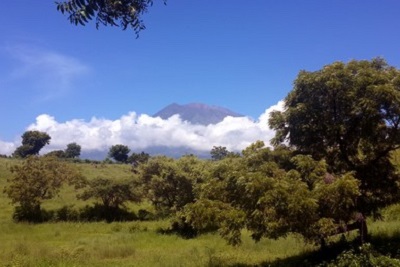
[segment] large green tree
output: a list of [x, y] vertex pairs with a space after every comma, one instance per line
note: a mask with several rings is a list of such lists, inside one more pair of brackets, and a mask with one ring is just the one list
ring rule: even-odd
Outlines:
[[294, 88], [285, 99], [284, 111], [277, 111], [273, 112], [269, 122], [271, 127], [276, 131], [276, 137], [272, 140], [275, 145], [286, 143], [301, 154], [309, 154], [316, 160], [326, 159], [329, 172], [341, 174], [351, 171], [359, 182], [360, 194], [357, 200], [357, 209], [362, 215], [376, 214], [383, 207], [399, 199], [399, 192], [400, 178], [390, 160], [391, 152], [400, 147], [400, 70], [390, 66], [382, 58], [377, 58], [370, 61], [363, 60], [359, 61], [354, 60], [347, 63], [337, 62], [326, 66], [320, 70], [311, 72], [307, 71], [301, 71], [294, 83]]
[[194, 203], [188, 203], [178, 215], [180, 219], [180, 225], [188, 225], [199, 233], [213, 229], [218, 229], [219, 233], [232, 244], [239, 244], [241, 240], [241, 230], [245, 227], [254, 239], [259, 240], [264, 237], [269, 238], [277, 238], [285, 236], [289, 233], [298, 233], [310, 241], [319, 242], [340, 231], [340, 226], [353, 225], [355, 221], [352, 215], [355, 210], [357, 198], [360, 194], [359, 187], [359, 181], [350, 173], [334, 175], [327, 172], [327, 163], [323, 160], [314, 160], [310, 155], [300, 155], [290, 156], [293, 152], [288, 148], [281, 148], [274, 150], [264, 147], [263, 143], [259, 141], [246, 148], [243, 152], [243, 157], [227, 158], [217, 161], [210, 161], [204, 181], [196, 186], [196, 199]]
[[77, 25], [86, 25], [90, 20], [95, 20], [97, 29], [101, 25], [118, 26], [125, 30], [125, 29], [130, 28], [134, 30], [137, 35], [142, 30], [146, 28], [141, 18], [143, 14], [147, 12], [149, 7], [153, 5], [153, 0], [64, 0], [66, 1], [56, 2], [57, 10], [64, 14], [68, 14], [68, 18], [71, 23]]
[[47, 133], [34, 130], [35, 131], [26, 131], [22, 136], [22, 145], [20, 146], [14, 151], [13, 156], [16, 157], [20, 157], [24, 158], [30, 155], [37, 155], [39, 152], [45, 145], [50, 143], [51, 138]]

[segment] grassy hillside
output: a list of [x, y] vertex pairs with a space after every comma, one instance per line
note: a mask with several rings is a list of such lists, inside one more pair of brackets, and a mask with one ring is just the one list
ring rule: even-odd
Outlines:
[[[183, 239], [175, 235], [162, 235], [156, 230], [169, 226], [169, 220], [141, 222], [107, 223], [103, 222], [89, 223], [52, 223], [34, 224], [16, 223], [12, 221], [13, 206], [9, 205], [9, 200], [2, 191], [6, 184], [6, 180], [11, 174], [8, 168], [14, 164], [20, 164], [19, 160], [5, 159], [0, 159], [0, 266], [252, 266], [256, 265], [267, 266], [299, 266], [299, 262], [304, 262], [321, 254], [316, 247], [304, 243], [300, 237], [290, 236], [284, 239], [273, 240], [263, 239], [258, 243], [254, 243], [246, 232], [243, 233], [243, 244], [238, 247], [229, 246], [216, 234], [207, 234], [194, 239]], [[369, 222], [373, 242], [383, 249], [400, 251], [400, 205], [395, 205], [384, 211], [385, 221]], [[76, 164], [88, 179], [98, 177], [127, 178], [131, 176], [130, 166], [113, 164], [109, 165]], [[75, 191], [71, 188], [66, 188], [58, 198], [45, 203], [45, 207], [51, 209], [69, 205], [81, 206], [85, 203], [75, 200]], [[346, 237], [351, 239], [351, 234]], [[132, 205], [132, 209], [138, 209]]]

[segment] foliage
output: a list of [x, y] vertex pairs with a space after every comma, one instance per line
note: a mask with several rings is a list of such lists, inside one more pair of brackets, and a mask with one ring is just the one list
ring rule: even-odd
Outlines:
[[49, 157], [64, 158], [65, 158], [65, 152], [62, 150], [55, 150], [50, 152], [49, 152], [44, 155], [44, 156]]
[[[11, 266], [158, 266], [162, 265], [174, 266], [178, 265], [189, 266], [315, 266], [322, 263], [334, 265], [336, 257], [344, 251], [352, 249], [353, 258], [359, 257], [359, 245], [351, 241], [354, 235], [350, 234], [342, 235], [344, 244], [336, 247], [338, 237], [330, 238], [326, 248], [321, 249], [307, 242], [297, 234], [290, 234], [286, 237], [273, 240], [265, 238], [256, 243], [251, 240], [251, 231], [244, 230], [241, 237], [242, 243], [240, 247], [229, 247], [217, 234], [209, 232], [190, 240], [183, 240], [174, 236], [162, 234], [157, 230], [167, 228], [170, 224], [170, 218], [164, 220], [147, 218], [151, 221], [129, 221], [137, 219], [132, 212], [119, 217], [123, 222], [112, 222], [120, 219], [102, 217], [108, 214], [102, 205], [91, 205], [90, 201], [84, 202], [76, 200], [74, 188], [65, 187], [60, 192], [60, 197], [44, 201], [42, 206], [47, 209], [54, 209], [42, 215], [52, 215], [50, 221], [69, 221], [61, 223], [52, 222], [38, 225], [34, 224], [16, 223], [10, 220], [13, 210], [5, 194], [0, 194], [0, 229], [2, 241], [0, 245], [0, 266]], [[397, 205], [383, 211], [384, 221], [369, 220], [369, 227], [371, 235], [370, 241], [373, 246], [373, 257], [400, 258], [399, 209]], [[212, 173], [219, 174], [215, 171], [217, 164], [220, 169], [228, 169], [231, 164], [226, 162], [232, 161], [232, 165], [238, 164], [241, 159], [217, 161], [200, 160], [192, 156], [188, 156], [174, 160], [181, 168], [189, 171], [193, 177], [198, 177], [196, 173], [204, 174], [197, 179], [203, 181], [195, 184], [195, 188], [203, 188], [208, 180]], [[99, 166], [91, 164], [78, 163], [74, 165], [90, 180], [99, 177], [121, 177], [128, 179], [132, 176], [129, 165], [116, 164]], [[10, 177], [9, 165], [24, 164], [22, 159], [0, 159], [0, 188], [6, 184], [4, 177]], [[140, 208], [148, 209], [148, 203], [144, 202], [128, 206], [140, 216]], [[339, 180], [341, 176], [332, 174], [334, 178], [328, 177], [327, 181]], [[329, 228], [329, 222], [323, 222], [324, 228]], [[199, 204], [206, 202], [213, 203], [202, 198]], [[267, 148], [263, 147], [259, 153], [264, 153]], [[233, 207], [228, 202], [222, 206]], [[318, 186], [319, 180], [316, 180], [314, 188]], [[218, 177], [224, 178], [221, 170]], [[136, 253], [130, 255], [132, 247]], [[316, 167], [323, 163], [316, 161]], [[283, 165], [277, 164], [278, 170]], [[275, 157], [273, 149], [271, 158]], [[195, 192], [196, 199], [199, 194]], [[139, 252], [142, 257], [137, 257]], [[82, 208], [86, 204], [90, 205]]]
[[22, 136], [22, 145], [18, 147], [17, 148], [14, 152], [13, 155], [15, 157], [19, 157], [24, 158], [30, 155], [37, 155], [39, 152], [45, 145], [50, 143], [51, 138], [47, 133], [38, 131], [26, 131]]
[[132, 153], [129, 157], [127, 161], [127, 162], [132, 164], [135, 168], [136, 167], [140, 164], [146, 163], [150, 158], [150, 155], [148, 154], [143, 151], [140, 153]]
[[57, 10], [64, 14], [69, 14], [68, 18], [71, 23], [76, 25], [80, 24], [85, 25], [91, 20], [95, 19], [97, 28], [101, 25], [120, 26], [125, 30], [129, 27], [133, 29], [137, 35], [142, 30], [146, 28], [141, 18], [142, 15], [147, 12], [149, 7], [153, 4], [153, 0], [73, 0], [66, 0], [61, 2], [56, 2]]
[[8, 184], [5, 188], [4, 191], [11, 200], [12, 204], [18, 204], [19, 208], [15, 211], [28, 212], [26, 213], [38, 211], [39, 213], [41, 204], [45, 200], [51, 199], [57, 195], [64, 184], [74, 185], [76, 188], [80, 188], [83, 184], [84, 178], [75, 168], [52, 157], [44, 157], [30, 156], [20, 165], [13, 165], [10, 169], [13, 174], [12, 178], [7, 179]]
[[193, 203], [186, 205], [184, 210], [179, 215], [182, 225], [188, 224], [193, 229], [197, 232], [205, 232], [218, 229], [220, 235], [233, 245], [239, 245], [241, 242], [241, 230], [244, 226], [245, 222], [245, 215], [243, 211], [237, 209], [226, 203], [216, 200], [201, 199]]
[[119, 162], [123, 162], [123, 163], [127, 162], [129, 151], [130, 153], [130, 150], [127, 145], [118, 144], [110, 147], [108, 154], [108, 156]]
[[233, 152], [228, 151], [226, 147], [218, 146], [213, 146], [213, 147], [210, 152], [210, 153], [212, 160], [220, 160], [226, 157], [232, 157], [239, 156]]
[[53, 212], [50, 212], [43, 209], [39, 206], [32, 207], [24, 206], [16, 206], [12, 217], [14, 221], [19, 222], [23, 222], [40, 223], [50, 221], [53, 217]]
[[96, 203], [94, 206], [85, 206], [79, 210], [78, 215], [79, 221], [87, 221], [91, 222], [96, 221], [105, 221], [109, 222], [122, 221], [132, 221], [137, 219], [137, 217], [134, 213], [130, 212], [125, 208], [119, 207], [111, 207]]
[[360, 266], [365, 267], [396, 267], [400, 266], [400, 259], [394, 259], [388, 256], [383, 255], [379, 253], [372, 248], [371, 244], [365, 244], [357, 250], [350, 250], [342, 252], [337, 258], [331, 262], [327, 264], [322, 264], [318, 266], [335, 267], [356, 267]]
[[351, 61], [346, 64], [339, 62], [334, 63], [314, 72], [301, 71], [294, 83], [294, 88], [285, 99], [285, 111], [273, 111], [269, 124], [277, 133], [272, 142], [276, 145], [286, 142], [300, 153], [309, 154], [316, 160], [325, 159], [327, 163], [329, 172], [336, 173], [354, 172], [354, 177], [359, 180], [361, 194], [357, 201], [357, 209], [365, 215], [376, 213], [382, 207], [399, 200], [399, 187], [400, 177], [390, 161], [390, 153], [400, 147], [400, 71], [388, 65], [383, 59], [378, 58], [371, 61]]
[[68, 144], [66, 149], [64, 150], [56, 150], [46, 153], [45, 156], [47, 156], [59, 158], [68, 158], [73, 159], [78, 158], [81, 152], [81, 146], [75, 143], [71, 143], [69, 144]]
[[125, 181], [118, 181], [114, 179], [98, 178], [91, 180], [87, 183], [87, 187], [83, 193], [77, 196], [79, 199], [86, 200], [93, 198], [101, 200], [103, 207], [117, 209], [124, 206], [124, 203], [128, 201], [138, 202], [141, 200], [140, 195], [134, 187], [133, 182], [129, 180]]
[[74, 142], [75, 143], [72, 143], [68, 144], [66, 149], [65, 150], [65, 157], [68, 158], [78, 158], [80, 156], [81, 152], [81, 146]]
[[197, 198], [194, 204], [187, 204], [179, 215], [182, 221], [181, 226], [189, 225], [199, 232], [209, 229], [218, 229], [223, 237], [231, 244], [240, 244], [240, 229], [245, 228], [251, 232], [253, 239], [286, 237], [289, 233], [298, 233], [310, 241], [317, 242], [335, 233], [342, 227], [355, 221], [354, 215], [357, 198], [360, 194], [359, 189], [359, 181], [350, 173], [339, 175], [334, 175], [327, 172], [327, 166], [324, 160], [317, 161], [306, 155], [297, 155], [290, 157], [291, 151], [282, 147], [275, 151], [265, 147], [263, 142], [259, 141], [244, 149], [242, 158], [227, 158], [217, 161], [211, 161], [203, 173], [207, 175], [201, 183], [196, 184], [196, 192]]
[[194, 180], [189, 170], [183, 170], [173, 159], [162, 156], [153, 157], [146, 163], [139, 166], [139, 172], [140, 182], [143, 186], [143, 191], [145, 195], [158, 211], [162, 213], [173, 213], [183, 208], [186, 204], [194, 201]]

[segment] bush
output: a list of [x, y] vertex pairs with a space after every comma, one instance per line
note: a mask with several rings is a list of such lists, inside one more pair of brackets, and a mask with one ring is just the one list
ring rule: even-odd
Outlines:
[[79, 217], [79, 213], [77, 210], [73, 209], [73, 205], [69, 206], [64, 206], [61, 208], [55, 211], [55, 216], [54, 220], [57, 221], [78, 221], [80, 216]]
[[396, 204], [388, 207], [382, 212], [383, 214], [384, 219], [387, 221], [399, 221], [400, 219], [400, 204]]
[[109, 222], [118, 221], [132, 221], [138, 219], [135, 213], [127, 211], [127, 210], [120, 208], [107, 207], [103, 205], [99, 204], [95, 204], [94, 206], [86, 206], [79, 211], [79, 217], [81, 221], [105, 221]]
[[372, 248], [371, 244], [365, 244], [357, 250], [352, 249], [352, 250], [345, 251], [338, 256], [335, 260], [329, 263], [322, 264], [319, 266], [334, 267], [344, 267], [351, 266], [358, 267], [356, 266], [369, 267], [393, 267], [400, 266], [400, 260], [392, 258], [388, 256], [383, 255], [377, 252]]
[[23, 222], [40, 223], [52, 220], [54, 213], [53, 211], [46, 211], [45, 209], [41, 209], [40, 206], [34, 207], [32, 207], [16, 206], [12, 217], [14, 221], [19, 222]]
[[143, 209], [139, 209], [138, 214], [138, 218], [139, 220], [144, 221], [154, 220], [155, 216], [154, 214], [148, 211]]
[[184, 219], [179, 218], [175, 218], [172, 222], [170, 227], [166, 229], [164, 228], [159, 228], [155, 231], [160, 234], [175, 234], [183, 238], [188, 239], [194, 238], [199, 235], [199, 231], [193, 228], [190, 224], [186, 223]]

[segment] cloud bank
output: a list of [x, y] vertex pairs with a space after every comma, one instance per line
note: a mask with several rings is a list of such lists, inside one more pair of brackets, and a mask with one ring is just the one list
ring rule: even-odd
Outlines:
[[[109, 147], [116, 144], [125, 144], [134, 151], [141, 151], [153, 147], [179, 148], [184, 147], [203, 152], [211, 150], [213, 146], [224, 146], [231, 151], [240, 151], [257, 140], [261, 140], [268, 144], [274, 133], [268, 126], [269, 113], [274, 110], [283, 110], [283, 100], [274, 105], [264, 111], [256, 121], [246, 117], [226, 117], [221, 123], [208, 125], [194, 125], [181, 119], [177, 114], [165, 120], [144, 114], [139, 115], [134, 112], [129, 113], [116, 120], [93, 118], [89, 121], [76, 119], [64, 122], [58, 122], [53, 116], [46, 114], [39, 115], [34, 123], [28, 126], [26, 130], [36, 130], [47, 132], [51, 137], [51, 143], [42, 150], [43, 153], [60, 149], [65, 149], [67, 144], [75, 142], [81, 145], [83, 152], [89, 153], [98, 151], [103, 152], [108, 151]], [[20, 141], [12, 143], [0, 141], [0, 154], [11, 154], [20, 143]]]

